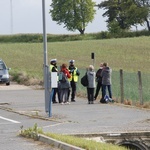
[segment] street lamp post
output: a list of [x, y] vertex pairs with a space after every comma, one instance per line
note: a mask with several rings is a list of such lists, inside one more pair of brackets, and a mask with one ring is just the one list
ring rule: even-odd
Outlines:
[[45, 11], [45, 0], [42, 0], [42, 7], [43, 23], [43, 41], [44, 57], [44, 64], [43, 68], [44, 66], [43, 72], [44, 70], [44, 79], [45, 95], [45, 112], [49, 112], [49, 102], [50, 98], [49, 85], [49, 69], [47, 61], [47, 39], [46, 30], [46, 26]]

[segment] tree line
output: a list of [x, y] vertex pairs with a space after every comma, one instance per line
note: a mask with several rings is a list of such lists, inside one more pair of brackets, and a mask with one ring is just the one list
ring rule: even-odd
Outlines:
[[79, 34], [84, 34], [85, 30], [88, 25], [88, 23], [92, 22], [94, 20], [94, 16], [96, 12], [95, 7], [98, 7], [98, 9], [104, 9], [105, 11], [102, 16], [107, 18], [106, 23], [107, 21], [107, 27], [109, 32], [114, 33], [118, 33], [121, 31], [129, 31], [133, 25], [134, 26], [137, 27], [137, 25], [143, 26], [145, 22], [146, 23], [148, 31], [150, 31], [150, 0], [105, 0], [99, 3], [94, 2], [91, 0], [52, 0], [51, 7], [50, 11], [49, 12], [51, 16], [53, 21], [56, 21], [58, 25], [64, 24], [64, 28], [65, 28], [70, 31], [74, 31], [77, 30], [81, 33]]

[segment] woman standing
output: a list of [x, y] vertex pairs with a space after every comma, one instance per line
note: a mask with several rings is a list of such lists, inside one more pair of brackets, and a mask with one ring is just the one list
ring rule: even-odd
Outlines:
[[67, 65], [66, 64], [62, 64], [61, 69], [59, 75], [59, 84], [60, 98], [61, 104], [65, 104], [63, 103], [68, 104], [69, 104], [68, 99], [68, 92], [70, 87], [70, 83], [68, 79], [68, 78], [72, 77], [71, 76], [68, 69], [67, 70]]
[[88, 104], [93, 104], [94, 102], [94, 91], [96, 86], [95, 81], [95, 76], [96, 74], [94, 70], [94, 66], [93, 65], [89, 65], [88, 70], [87, 68], [87, 73], [88, 83], [87, 90]]

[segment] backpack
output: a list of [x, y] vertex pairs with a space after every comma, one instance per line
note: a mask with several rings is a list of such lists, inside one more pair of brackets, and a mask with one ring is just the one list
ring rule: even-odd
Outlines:
[[63, 83], [67, 82], [67, 78], [65, 74], [62, 72], [60, 72], [59, 75], [59, 81]]
[[81, 84], [86, 87], [88, 86], [88, 81], [87, 72], [81, 79]]

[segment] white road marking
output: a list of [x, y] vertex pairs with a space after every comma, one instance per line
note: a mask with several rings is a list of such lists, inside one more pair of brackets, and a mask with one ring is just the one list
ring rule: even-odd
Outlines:
[[1, 115], [0, 118], [1, 119], [14, 123], [20, 123], [20, 122], [10, 119], [2, 117]]

